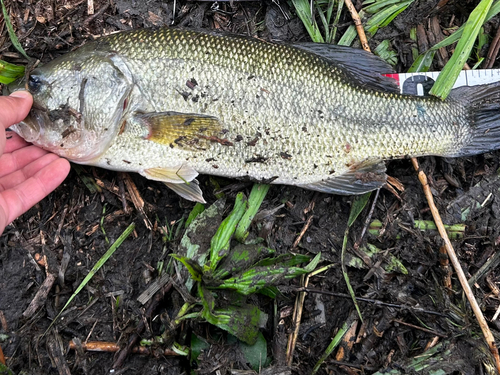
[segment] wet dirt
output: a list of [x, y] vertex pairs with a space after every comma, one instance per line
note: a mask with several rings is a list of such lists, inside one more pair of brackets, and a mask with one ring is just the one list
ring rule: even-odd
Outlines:
[[[86, 167], [72, 170], [65, 182], [53, 193], [7, 227], [0, 239], [0, 344], [10, 369], [17, 374], [105, 374], [117, 363], [115, 353], [68, 350], [69, 340], [113, 342], [123, 349], [135, 334], [143, 340], [160, 335], [183, 303], [182, 290], [170, 285], [144, 305], [136, 300], [156, 280], [159, 262], [169, 263], [169, 254], [179, 252], [185, 222], [194, 204], [181, 199], [162, 184], [130, 175], [144, 202], [144, 215], [135, 208], [124, 188], [124, 177], [114, 172]], [[436, 231], [414, 229], [415, 220], [432, 220], [421, 186], [408, 160], [388, 162], [388, 175], [398, 178], [406, 189], [397, 196], [383, 188], [375, 204], [371, 220], [378, 219], [383, 224], [378, 235], [367, 233], [359, 246], [369, 243], [381, 249], [367, 265], [360, 261], [347, 269], [355, 295], [366, 299], [358, 303], [364, 322], [358, 321], [349, 343], [342, 343], [343, 353], [334, 352], [321, 367], [319, 374], [355, 373], [394, 369], [407, 371], [413, 360], [434, 345], [439, 359], [423, 372], [440, 369], [446, 373], [481, 374], [483, 363], [492, 363], [476, 322], [453, 275], [451, 291], [442, 285], [448, 270], [440, 265], [442, 241]], [[301, 22], [285, 2], [177, 2], [122, 0], [93, 0], [94, 14], [88, 12], [88, 2], [71, 0], [41, 1], [5, 1], [20, 40], [30, 56], [46, 62], [104, 34], [137, 28], [172, 26], [199, 29], [215, 29], [276, 41], [310, 41]], [[301, 325], [290, 371], [295, 374], [309, 374], [344, 322], [358, 320], [340, 265], [342, 242], [354, 197], [332, 196], [285, 186], [272, 186], [260, 210], [280, 209], [251, 225], [251, 237], [264, 237], [267, 245], [281, 255], [290, 252], [312, 255], [322, 252], [323, 265], [335, 265], [309, 280], [309, 287], [316, 290], [305, 297]], [[452, 163], [438, 158], [421, 158], [421, 168], [428, 174], [437, 205], [446, 224], [466, 223], [465, 235], [453, 243], [466, 274], [471, 278], [498, 250], [500, 209], [498, 201], [498, 153], [490, 153]], [[185, 358], [164, 353], [167, 345], [154, 344], [150, 355], [128, 354], [114, 373], [131, 374], [231, 373], [231, 369], [249, 370], [249, 366], [236, 345], [227, 343], [227, 334], [194, 319], [181, 325], [172, 339], [189, 346], [192, 332], [207, 340], [213, 349], [202, 352], [199, 365]], [[430, 21], [434, 16], [441, 30], [463, 24], [476, 2], [456, 1], [436, 9], [437, 1], [417, 1], [370, 41], [372, 48], [388, 37], [400, 60], [395, 69], [405, 72], [412, 62], [411, 46], [422, 47], [409, 39], [409, 30], [418, 25], [425, 35], [435, 34]], [[263, 332], [275, 373], [285, 365], [286, 340], [294, 328], [292, 314], [300, 283], [300, 277], [281, 284], [275, 308], [272, 299], [251, 297], [246, 302], [258, 305], [270, 318]], [[498, 340], [500, 325], [492, 319], [499, 306], [498, 271], [493, 267], [476, 281], [474, 292]], [[137, 227], [76, 297], [51, 329], [46, 330], [92, 267], [132, 222]], [[237, 190], [249, 195], [252, 184], [201, 176], [200, 183], [209, 205], [216, 201], [214, 181], [226, 189], [226, 213], [230, 212]], [[4, 23], [0, 21], [0, 58], [16, 63], [26, 62], [11, 46]], [[350, 230], [346, 260], [354, 260], [353, 248], [364, 229], [370, 203]], [[382, 271], [392, 255], [405, 266], [407, 273]], [[215, 229], [196, 232], [196, 243], [207, 246]], [[349, 13], [343, 12], [339, 25], [340, 36], [352, 22]], [[45, 297], [37, 294], [50, 274], [56, 277]], [[84, 182], [85, 175], [98, 182], [100, 191], [90, 191]], [[493, 36], [499, 24], [495, 18], [485, 28]], [[293, 244], [309, 220], [309, 225], [297, 247]], [[37, 308], [30, 314], [24, 312], [35, 301]]]

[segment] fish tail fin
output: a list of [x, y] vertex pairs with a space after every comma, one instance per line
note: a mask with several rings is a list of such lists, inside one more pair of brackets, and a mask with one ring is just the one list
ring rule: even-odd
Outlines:
[[500, 149], [500, 82], [491, 84], [478, 86], [465, 86], [452, 90], [450, 97], [468, 108], [469, 112], [471, 127], [471, 135], [470, 139], [458, 152], [455, 156], [465, 156], [478, 154]]

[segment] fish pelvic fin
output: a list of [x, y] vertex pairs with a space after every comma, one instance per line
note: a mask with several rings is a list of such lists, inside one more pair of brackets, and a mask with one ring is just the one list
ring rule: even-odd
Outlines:
[[466, 86], [457, 88], [451, 91], [449, 99], [458, 102], [467, 108], [469, 113], [470, 133], [470, 137], [463, 147], [456, 152], [445, 155], [455, 157], [473, 155], [500, 149], [500, 82], [491, 84], [476, 86]]
[[188, 183], [183, 183], [179, 184], [164, 182], [166, 186], [183, 198], [190, 201], [193, 201], [205, 204], [206, 202], [203, 197], [203, 194], [199, 186], [199, 182], [195, 179]]
[[354, 166], [347, 172], [337, 176], [308, 184], [296, 185], [302, 188], [332, 194], [346, 195], [361, 194], [381, 188], [386, 182], [387, 175], [385, 173], [386, 167], [384, 161], [367, 161]]
[[220, 134], [222, 130], [222, 126], [220, 122], [216, 117], [204, 115], [172, 112], [154, 112], [150, 113], [138, 113], [133, 116], [132, 121], [138, 121], [145, 129], [145, 139], [163, 145], [168, 145], [173, 148], [181, 148], [190, 150], [203, 149], [208, 147], [211, 139]]
[[195, 179], [198, 175], [198, 172], [191, 167], [185, 164], [181, 164], [173, 167], [165, 167], [149, 168], [139, 173], [148, 179], [170, 183], [177, 184], [188, 183]]

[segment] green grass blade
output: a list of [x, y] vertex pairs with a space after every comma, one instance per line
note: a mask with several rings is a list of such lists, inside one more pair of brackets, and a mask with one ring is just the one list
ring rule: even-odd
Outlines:
[[430, 92], [430, 94], [434, 95], [444, 100], [449, 94], [455, 82], [470, 54], [474, 45], [476, 39], [491, 7], [493, 0], [482, 0], [470, 15], [465, 27], [462, 35], [452, 56], [438, 77]]
[[[408, 71], [409, 72], [425, 72], [429, 70], [436, 51], [440, 48], [446, 47], [456, 42], [460, 39], [463, 34], [466, 25], [463, 25], [451, 35], [432, 47], [427, 51], [419, 56], [412, 65]], [[490, 20], [500, 12], [500, 0], [496, 0], [491, 6], [485, 19], [483, 23], [487, 22]]]
[[[339, 45], [346, 46], [351, 46], [353, 42], [357, 35], [357, 33], [356, 29], [354, 25], [350, 25], [349, 27], [338, 42], [337, 44]], [[361, 11], [360, 13], [360, 18], [361, 16]]]
[[248, 208], [241, 218], [239, 222], [234, 235], [236, 240], [243, 243], [249, 234], [249, 228], [265, 197], [271, 185], [263, 184], [254, 184], [252, 190], [248, 199]]
[[102, 256], [89, 273], [80, 284], [56, 317], [54, 319], [50, 325], [47, 329], [44, 334], [48, 331], [57, 320], [62, 313], [69, 305], [72, 301], [77, 295], [87, 284], [95, 274], [106, 262], [114, 253], [127, 237], [132, 233], [135, 228], [135, 222], [131, 223], [119, 237], [110, 247], [106, 253]]
[[297, 14], [303, 23], [311, 38], [314, 42], [321, 43], [325, 43], [312, 12], [310, 4], [308, 0], [292, 0], [292, 2], [297, 13]]
[[31, 60], [31, 59], [24, 50], [19, 41], [15, 33], [11, 22], [8, 14], [3, 0], [0, 0], [1, 5], [6, 27], [8, 31], [10, 39], [15, 48], [29, 61]]
[[351, 227], [368, 202], [369, 199], [371, 195], [371, 191], [362, 195], [359, 195], [355, 197], [352, 205], [348, 221], [348, 227]]
[[341, 328], [337, 333], [327, 348], [324, 353], [315, 365], [311, 374], [313, 375], [317, 372], [324, 361], [330, 356], [333, 351], [340, 343], [343, 337], [346, 333], [351, 327], [354, 323], [354, 322], [349, 323], [345, 322]]
[[336, 33], [338, 28], [337, 26], [339, 22], [342, 11], [344, 4], [344, 0], [339, 0], [338, 3], [336, 16], [334, 21], [334, 25], [332, 29], [330, 43], [334, 42], [335, 41]]

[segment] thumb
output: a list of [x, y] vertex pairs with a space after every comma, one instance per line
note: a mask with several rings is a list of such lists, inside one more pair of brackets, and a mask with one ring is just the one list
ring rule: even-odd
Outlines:
[[0, 97], [0, 125], [6, 128], [23, 120], [28, 114], [33, 102], [32, 96], [29, 92], [20, 90], [21, 91], [16, 91], [9, 96], [4, 96]]

